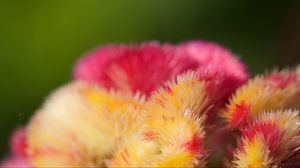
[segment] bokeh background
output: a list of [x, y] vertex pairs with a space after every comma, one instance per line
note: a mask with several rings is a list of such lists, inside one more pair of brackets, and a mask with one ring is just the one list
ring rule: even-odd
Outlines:
[[247, 63], [252, 74], [261, 72], [272, 67], [293, 66], [300, 62], [300, 9], [297, 1], [285, 0], [279, 1], [243, 0], [103, 0], [0, 0], [0, 143], [0, 156], [4, 156], [7, 151], [9, 134], [14, 128], [27, 122], [30, 116], [44, 100], [51, 90], [71, 80], [71, 73], [73, 65], [80, 56], [91, 49], [100, 45], [110, 43], [135, 43], [150, 40], [176, 43], [184, 40], [197, 39], [203, 39], [220, 43], [229, 48], [238, 55]]

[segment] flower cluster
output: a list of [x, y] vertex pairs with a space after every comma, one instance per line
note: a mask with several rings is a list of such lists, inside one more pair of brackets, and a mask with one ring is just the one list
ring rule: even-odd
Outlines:
[[212, 165], [232, 167], [295, 167], [300, 166], [300, 119], [298, 110], [300, 106], [300, 68], [281, 71], [277, 70], [249, 79], [249, 74], [245, 65], [229, 50], [217, 44], [203, 41], [192, 41], [176, 45], [151, 42], [142, 44], [122, 45], [111, 45], [99, 48], [85, 55], [75, 66], [73, 80], [52, 93], [34, 115], [27, 126], [17, 129], [11, 137], [11, 155], [1, 163], [0, 167], [208, 167]]

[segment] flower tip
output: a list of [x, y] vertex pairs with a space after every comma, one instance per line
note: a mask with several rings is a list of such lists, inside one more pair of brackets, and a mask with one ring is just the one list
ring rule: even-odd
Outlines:
[[150, 42], [137, 45], [127, 45], [111, 46], [99, 48], [83, 57], [75, 67], [74, 74], [75, 79], [96, 83], [108, 88], [113, 88], [124, 91], [137, 92], [141, 92], [148, 95], [163, 83], [176, 75], [192, 67], [194, 62], [192, 62], [188, 59], [180, 58], [176, 56], [176, 47], [172, 45], [166, 44], [162, 45], [156, 42]]
[[249, 76], [249, 72], [246, 65], [238, 59], [239, 58], [235, 55], [228, 49], [218, 44], [211, 42], [197, 40], [199, 41], [189, 41], [181, 44], [179, 48], [181, 49], [181, 53], [187, 54], [191, 58], [192, 58], [198, 62], [201, 69], [207, 69], [212, 71], [216, 71], [220, 73], [224, 73], [225, 76], [231, 78], [230, 80], [234, 80], [238, 85], [244, 84], [248, 80]]
[[257, 167], [291, 167], [300, 165], [299, 160], [300, 137], [299, 135], [300, 129], [299, 122], [298, 111], [288, 110], [279, 110], [275, 111], [270, 111], [262, 114], [258, 117], [251, 123], [243, 129], [242, 133], [242, 137], [239, 142], [237, 151], [234, 155], [234, 159], [233, 163], [238, 167], [250, 167], [248, 166]]

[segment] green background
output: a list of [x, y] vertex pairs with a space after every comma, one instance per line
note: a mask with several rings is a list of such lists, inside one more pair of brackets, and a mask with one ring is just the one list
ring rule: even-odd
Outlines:
[[7, 151], [8, 138], [13, 128], [26, 123], [33, 112], [44, 100], [51, 90], [71, 80], [72, 67], [76, 60], [87, 51], [101, 44], [139, 42], [150, 40], [156, 40], [175, 43], [185, 40], [194, 39], [205, 39], [223, 44], [239, 55], [248, 65], [252, 73], [258, 73], [275, 66], [279, 67], [296, 64], [299, 59], [298, 51], [299, 45], [297, 26], [299, 16], [297, 4], [292, 1], [222, 0], [123, 0], [0, 0], [0, 117], [0, 155], [4, 156]]

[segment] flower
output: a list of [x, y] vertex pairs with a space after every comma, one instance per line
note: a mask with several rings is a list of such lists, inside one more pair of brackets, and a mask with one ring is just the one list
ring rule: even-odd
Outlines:
[[202, 41], [193, 41], [189, 42], [183, 43], [177, 46], [168, 44], [160, 44], [156, 42], [151, 42], [138, 45], [112, 45], [96, 49], [82, 58], [76, 66], [74, 72], [75, 79], [97, 83], [108, 88], [114, 88], [125, 91], [140, 92], [149, 95], [159, 87], [163, 83], [173, 78], [177, 75], [188, 70], [197, 70], [202, 73], [208, 78], [212, 78], [218, 75], [225, 81], [221, 84], [222, 86], [226, 85], [226, 96], [235, 90], [239, 86], [246, 82], [249, 76], [245, 65], [240, 61], [228, 50], [216, 44]]
[[235, 153], [233, 163], [232, 161], [234, 167], [295, 167], [300, 166], [300, 154], [299, 156], [300, 148], [300, 126], [299, 124], [300, 120], [299, 116], [299, 111], [285, 110], [286, 111], [280, 110], [276, 111], [272, 111], [263, 113], [250, 125], [243, 129], [242, 134], [242, 139], [240, 139], [237, 151]]
[[209, 109], [207, 122], [212, 124], [219, 111], [219, 108], [223, 106], [229, 97], [238, 87], [242, 85], [248, 80], [249, 74], [245, 65], [232, 53], [227, 49], [217, 44], [203, 41], [192, 41], [182, 43], [176, 46], [168, 44], [160, 44], [156, 42], [145, 43], [140, 45], [113, 45], [99, 48], [84, 56], [75, 67], [74, 74], [75, 79], [96, 83], [107, 88], [112, 88], [128, 92], [145, 94], [149, 97], [155, 90], [165, 82], [184, 72], [191, 70], [196, 70], [200, 77], [204, 80], [210, 81], [207, 87], [207, 91], [210, 92], [209, 105], [214, 104]]
[[11, 154], [0, 166], [37, 167], [210, 167], [212, 162], [217, 162], [219, 167], [227, 159], [229, 167], [300, 167], [300, 119], [299, 115], [300, 85], [300, 66], [294, 69], [275, 70], [271, 72], [256, 76], [249, 80], [249, 74], [245, 65], [229, 50], [217, 44], [203, 41], [190, 41], [176, 45], [153, 42], [130, 45], [110, 45], [96, 49], [82, 58], [76, 65], [74, 71], [74, 79], [52, 93], [34, 115], [27, 126], [19, 129], [13, 134], [11, 142]]
[[[178, 49], [179, 54], [191, 59], [197, 62], [197, 69], [196, 69], [198, 73], [203, 75], [210, 79], [216, 79], [220, 86], [222, 86], [222, 90], [218, 90], [220, 97], [219, 99], [215, 99], [215, 102], [223, 101], [226, 100], [229, 95], [233, 92], [240, 86], [247, 82], [249, 75], [248, 71], [245, 65], [229, 50], [215, 43], [203, 41], [192, 41], [188, 42], [185, 42], [179, 45]], [[209, 88], [210, 91], [214, 90], [213, 87], [217, 87], [215, 85], [211, 88]]]
[[75, 67], [74, 75], [76, 80], [81, 80], [95, 83], [108, 88], [113, 88], [124, 91], [131, 92], [140, 92], [149, 95], [163, 82], [188, 69], [193, 68], [195, 64], [191, 60], [182, 58], [177, 55], [175, 46], [166, 44], [164, 45], [154, 42], [151, 42], [140, 45], [113, 45], [99, 48], [83, 57]]
[[35, 115], [32, 119], [28, 127], [27, 138], [28, 136], [28, 152], [29, 158], [33, 165], [37, 167], [95, 167], [104, 166], [104, 159], [108, 158], [114, 149], [119, 143], [128, 138], [140, 128], [142, 123], [141, 117], [143, 116], [142, 111], [144, 107], [142, 98], [138, 95], [134, 95], [112, 91], [108, 91], [100, 87], [82, 82], [72, 82], [56, 91], [51, 95], [43, 106]]
[[243, 126], [256, 117], [262, 112], [266, 110], [273, 110], [285, 108], [299, 108], [300, 88], [300, 75], [297, 75], [295, 71], [289, 70], [284, 70], [280, 71], [273, 71], [272, 73], [262, 76], [258, 76], [252, 79], [245, 85], [239, 88], [234, 95], [230, 100], [224, 113], [222, 114], [227, 121], [230, 128], [238, 128]]
[[108, 162], [109, 167], [114, 167], [118, 166], [123, 167], [143, 167], [147, 166], [154, 167], [189, 167], [196, 166], [204, 167], [207, 154], [204, 145], [204, 127], [203, 122], [205, 119], [205, 110], [203, 104], [206, 103], [205, 81], [201, 80], [195, 73], [189, 72], [179, 76], [174, 80], [170, 81], [158, 89], [151, 97], [146, 109], [147, 114], [145, 120], [145, 126], [137, 135], [135, 139], [120, 147]]

